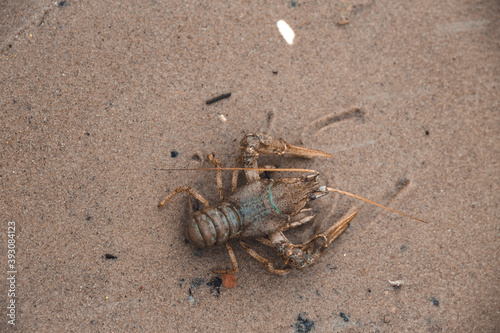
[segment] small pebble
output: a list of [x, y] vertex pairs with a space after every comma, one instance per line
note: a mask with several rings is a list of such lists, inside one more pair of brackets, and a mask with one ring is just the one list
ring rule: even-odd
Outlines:
[[349, 322], [349, 318], [348, 317], [345, 313], [341, 312], [340, 311], [340, 316], [345, 322]]

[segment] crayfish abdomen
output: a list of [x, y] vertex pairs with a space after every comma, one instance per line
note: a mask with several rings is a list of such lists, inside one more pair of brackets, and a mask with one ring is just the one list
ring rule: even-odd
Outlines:
[[231, 203], [223, 203], [217, 207], [208, 207], [200, 211], [193, 213], [186, 229], [186, 236], [189, 241], [200, 248], [210, 248], [227, 242], [229, 239], [237, 237], [242, 231], [242, 218], [236, 208]]

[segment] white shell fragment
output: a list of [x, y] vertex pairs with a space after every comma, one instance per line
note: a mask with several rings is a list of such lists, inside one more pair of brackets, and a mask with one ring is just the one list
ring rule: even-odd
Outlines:
[[389, 280], [387, 281], [394, 287], [400, 287], [404, 285], [404, 281], [400, 280], [393, 281]]
[[220, 122], [225, 123], [227, 121], [226, 117], [222, 114], [221, 114], [216, 118], [218, 118]]
[[291, 27], [283, 20], [281, 20], [277, 22], [277, 24], [279, 31], [285, 40], [289, 45], [293, 44], [293, 39], [294, 41], [295, 34]]

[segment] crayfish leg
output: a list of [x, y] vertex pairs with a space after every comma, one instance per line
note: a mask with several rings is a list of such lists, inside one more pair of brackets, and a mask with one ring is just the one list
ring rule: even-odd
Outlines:
[[205, 207], [209, 207], [210, 206], [207, 200], [200, 194], [197, 191], [190, 187], [186, 186], [181, 186], [176, 189], [171, 193], [163, 200], [158, 204], [158, 207], [161, 207], [169, 200], [174, 196], [179, 193], [183, 192], [187, 192], [201, 202]]
[[271, 273], [279, 275], [285, 275], [288, 273], [288, 269], [278, 269], [274, 268], [274, 267], [270, 260], [258, 254], [245, 243], [242, 241], [240, 241], [240, 244], [247, 252], [249, 254], [255, 259], [265, 266], [268, 270]]
[[233, 274], [233, 275], [239, 272], [239, 266], [237, 261], [233, 250], [231, 246], [226, 242], [226, 247], [228, 251], [229, 256], [231, 261], [232, 267], [232, 269], [220, 270], [218, 270], [214, 269], [213, 272], [219, 274]]
[[293, 228], [296, 228], [306, 223], [307, 223], [313, 219], [314, 219], [315, 215], [309, 215], [297, 221], [286, 223], [280, 230], [281, 232], [286, 231]]
[[235, 191], [237, 187], [239, 172], [239, 170], [234, 170], [232, 175], [231, 188], [231, 193]]
[[[222, 176], [222, 172], [220, 171], [216, 171], [216, 178], [219, 194], [220, 200], [222, 203], [223, 199], [223, 189]], [[219, 159], [215, 158], [215, 155], [212, 153], [208, 155], [208, 159], [210, 163], [211, 163], [217, 168], [221, 168], [221, 163]]]

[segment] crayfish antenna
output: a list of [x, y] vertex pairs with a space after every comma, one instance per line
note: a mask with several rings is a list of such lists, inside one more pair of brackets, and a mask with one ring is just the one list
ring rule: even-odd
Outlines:
[[205, 170], [218, 171], [232, 171], [236, 170], [243, 171], [262, 171], [283, 172], [297, 172], [316, 173], [317, 171], [311, 169], [289, 168], [271, 168], [273, 169], [265, 168], [254, 168], [234, 167], [230, 167], [226, 168], [222, 167], [218, 168], [181, 168], [183, 169], [175, 168], [168, 168], [156, 169], [154, 170], [167, 171], [201, 171]]
[[351, 193], [340, 190], [327, 187], [324, 187], [325, 190], [342, 194], [352, 197], [353, 197], [371, 204], [384, 209], [404, 216], [423, 223], [427, 223], [426, 221], [419, 219], [399, 211], [390, 208], [379, 204], [370, 200]]

